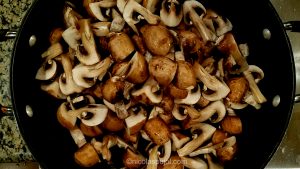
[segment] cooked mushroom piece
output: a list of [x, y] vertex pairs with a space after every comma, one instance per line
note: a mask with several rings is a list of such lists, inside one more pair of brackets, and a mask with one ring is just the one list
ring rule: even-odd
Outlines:
[[177, 104], [175, 104], [172, 111], [172, 114], [174, 118], [180, 121], [186, 119], [188, 115], [185, 109], [183, 108], [185, 107]]
[[157, 169], [158, 165], [158, 151], [159, 145], [157, 145], [155, 146], [149, 150], [149, 157], [148, 159], [149, 163], [147, 163], [147, 165], [146, 169]]
[[121, 96], [122, 98], [122, 93], [124, 89], [125, 85], [124, 81], [119, 77], [117, 76], [115, 76], [105, 81], [104, 85], [102, 86], [102, 90], [103, 98], [109, 102], [111, 103], [115, 103], [121, 99], [123, 99], [119, 97]]
[[129, 55], [133, 53], [135, 49], [133, 44], [131, 40], [127, 34], [123, 33], [117, 33], [113, 35], [110, 38], [108, 45], [108, 47], [113, 59], [117, 62], [120, 62], [127, 58]]
[[182, 134], [183, 133], [177, 132], [173, 132], [175, 133], [171, 133], [171, 138], [173, 143], [172, 146], [172, 150], [175, 151], [180, 150], [178, 149], [182, 148], [183, 145], [189, 141], [190, 141], [190, 137], [187, 136]]
[[168, 86], [172, 81], [175, 76], [177, 68], [177, 63], [166, 57], [154, 57], [150, 60], [149, 65], [149, 72], [152, 77], [161, 85], [164, 86]]
[[181, 49], [184, 53], [191, 54], [198, 52], [203, 45], [204, 45], [203, 43], [197, 35], [191, 31], [185, 30], [180, 30], [177, 35], [179, 39], [179, 44], [181, 48]]
[[111, 111], [115, 112], [118, 117], [118, 118], [123, 119], [127, 118], [129, 115], [128, 111], [126, 110], [131, 106], [131, 102], [129, 102], [129, 103], [125, 105], [124, 101], [120, 101], [113, 104], [104, 99], [103, 98], [103, 102]]
[[45, 91], [46, 92], [52, 96], [58, 99], [65, 99], [68, 97], [64, 94], [63, 94], [60, 88], [59, 83], [59, 78], [56, 78], [52, 83], [48, 84], [42, 84], [41, 86], [41, 90]]
[[232, 56], [233, 57], [236, 64], [237, 65], [233, 65], [229, 70], [229, 73], [234, 74], [239, 74], [247, 70], [248, 68], [249, 67], [245, 57], [242, 55], [240, 51], [233, 35], [231, 34], [233, 33], [226, 33], [224, 36], [223, 40], [219, 43], [217, 47], [220, 51], [224, 53], [228, 56]]
[[144, 129], [147, 134], [154, 143], [158, 145], [162, 145], [169, 141], [171, 135], [167, 125], [164, 122], [160, 117], [156, 117], [148, 120], [144, 126]]
[[126, 76], [126, 80], [131, 83], [138, 84], [140, 84], [144, 82], [148, 79], [149, 74], [147, 66], [147, 62], [145, 59], [145, 57], [138, 52], [135, 52], [135, 53], [130, 61], [130, 68]]
[[[216, 123], [220, 122], [224, 118], [226, 114], [226, 110], [225, 105], [221, 102], [223, 101], [216, 101], [214, 102], [213, 102], [203, 109], [198, 112], [199, 113], [199, 117], [195, 119], [191, 119], [194, 121], [201, 122], [203, 122], [209, 119], [212, 123]], [[214, 115], [217, 114], [217, 116], [215, 119]]]
[[80, 113], [79, 117], [81, 120], [81, 122], [88, 126], [96, 126], [100, 124], [104, 121], [106, 117], [108, 112], [108, 108], [104, 105], [100, 104], [90, 104], [82, 108], [73, 111]]
[[83, 17], [79, 15], [71, 6], [72, 5], [70, 5], [66, 3], [66, 4], [63, 11], [64, 17], [64, 21], [67, 28], [72, 27], [77, 27], [78, 25], [78, 21]]
[[213, 144], [217, 144], [222, 142], [228, 137], [228, 133], [224, 132], [223, 130], [217, 129], [213, 135], [212, 138], [212, 142]]
[[48, 61], [43, 63], [41, 67], [39, 68], [35, 77], [38, 80], [49, 80], [55, 77], [55, 76], [57, 72], [57, 68], [58, 70], [57, 64], [55, 60], [48, 60]]
[[181, 157], [185, 156], [189, 154], [199, 147], [206, 141], [210, 138], [211, 138], [216, 129], [216, 128], [208, 124], [204, 123], [199, 123], [191, 126], [191, 132], [193, 133], [198, 131], [196, 130], [200, 130], [201, 131], [199, 135], [197, 133], [197, 137], [193, 138], [193, 140], [192, 140], [186, 144], [181, 149], [177, 150], [178, 155]]
[[83, 133], [76, 125], [74, 128], [70, 129], [70, 133], [72, 138], [73, 138], [73, 140], [75, 143], [79, 148], [85, 145], [87, 142]]
[[230, 134], [235, 134], [233, 135], [240, 134], [242, 133], [242, 123], [241, 119], [237, 116], [227, 116], [221, 121], [221, 125], [222, 129]]
[[166, 90], [169, 95], [176, 99], [183, 99], [187, 97], [188, 95], [188, 90], [184, 89], [180, 89], [174, 85], [172, 84], [170, 84], [167, 88]]
[[93, 146], [89, 143], [85, 144], [85, 145], [75, 152], [74, 156], [76, 163], [83, 167], [91, 167], [100, 162], [99, 156], [98, 155]]
[[103, 132], [99, 126], [88, 126], [83, 123], [80, 123], [79, 127], [82, 132], [85, 136], [91, 137], [95, 137], [103, 134]]
[[234, 77], [236, 78], [232, 78], [227, 81], [227, 84], [230, 90], [229, 94], [227, 96], [230, 102], [237, 103], [241, 103], [241, 102], [245, 95], [248, 90], [249, 86], [248, 81], [243, 77]]
[[[115, 6], [116, 6], [117, 2], [116, 1], [106, 0], [101, 0], [103, 1], [89, 3], [89, 6], [88, 7], [90, 12], [93, 16], [94, 17], [101, 21], [108, 21], [109, 19], [109, 17], [108, 17], [106, 13], [108, 12], [106, 11]], [[103, 10], [107, 10], [104, 12], [106, 12], [104, 15], [102, 12]]]
[[90, 20], [88, 19], [82, 19], [78, 21], [80, 29], [79, 30], [81, 36], [82, 46], [81, 45], [79, 46], [78, 47], [76, 51], [76, 56], [80, 62], [86, 65], [92, 65], [100, 61], [100, 56], [97, 51], [93, 33], [91, 27]]
[[209, 8], [206, 12], [206, 13], [203, 18], [204, 23], [206, 24], [208, 28], [209, 28], [214, 32], [215, 32], [218, 37], [223, 35], [228, 32], [232, 30], [233, 27], [229, 19], [223, 17], [219, 15], [214, 11], [210, 9]]
[[127, 148], [125, 152], [122, 157], [124, 166], [130, 169], [136, 169], [140, 168], [145, 165], [145, 161], [146, 159], [142, 155], [135, 152], [128, 148]]
[[142, 108], [138, 108], [141, 110], [136, 114], [132, 114], [128, 117], [125, 120], [126, 128], [129, 135], [135, 134], [139, 132], [143, 127], [145, 124], [147, 120], [147, 115], [146, 117], [147, 113], [146, 115], [147, 112]]
[[[190, 20], [196, 28], [200, 34], [204, 42], [205, 43], [209, 41], [213, 41], [214, 42], [217, 38], [217, 37], [211, 30], [207, 28], [203, 21], [203, 16], [206, 12], [206, 10], [205, 8], [200, 2], [191, 0], [188, 0], [183, 3], [183, 11], [184, 15], [185, 23], [189, 25], [188, 20], [189, 18]], [[200, 8], [203, 12], [203, 13], [199, 15], [196, 11]]]
[[115, 132], [120, 131], [125, 128], [124, 121], [123, 119], [118, 118], [116, 114], [110, 111], [109, 111], [106, 118], [105, 119], [101, 125], [103, 128], [109, 131]]
[[72, 27], [67, 28], [62, 34], [62, 36], [64, 40], [69, 46], [71, 48], [75, 50], [77, 49], [79, 45], [79, 41], [81, 38], [81, 36], [79, 32], [76, 27], [70, 26]]
[[186, 98], [182, 99], [176, 99], [175, 98], [174, 103], [179, 104], [184, 104], [191, 105], [196, 104], [199, 100], [201, 96], [201, 91], [199, 85], [197, 85], [194, 89], [188, 90], [188, 94]]
[[255, 78], [255, 82], [258, 83], [260, 83], [258, 82], [264, 78], [264, 73], [262, 69], [255, 65], [249, 65], [249, 67], [248, 71], [252, 73], [253, 74], [259, 75]]
[[112, 60], [108, 57], [103, 60], [93, 65], [89, 65], [79, 64], [74, 67], [72, 71], [72, 74], [74, 82], [79, 86], [83, 87], [84, 88], [89, 88], [93, 86], [96, 82], [97, 79], [102, 80], [103, 76], [107, 73], [107, 71], [111, 65], [112, 64]]
[[195, 74], [192, 68], [192, 65], [185, 61], [177, 61], [177, 65], [178, 65], [176, 74], [175, 79], [175, 85], [180, 89], [193, 89], [196, 85], [196, 79]]
[[[138, 30], [135, 25], [136, 24], [140, 21], [140, 18], [142, 18], [146, 20], [149, 24], [157, 24], [159, 20], [159, 17], [153, 14], [147, 9], [134, 0], [128, 0], [124, 8], [123, 15], [123, 17], [127, 24], [133, 29], [135, 33], [139, 34]], [[134, 12], [138, 13], [142, 16], [138, 17], [138, 20], [137, 20], [133, 18], [133, 14]]]
[[54, 28], [51, 32], [49, 38], [50, 45], [51, 44], [53, 44], [59, 42], [62, 38], [63, 29], [61, 28]]
[[224, 162], [230, 161], [234, 158], [237, 152], [237, 145], [235, 136], [233, 136], [231, 137], [227, 139], [226, 138], [226, 142], [223, 147], [216, 149], [216, 153], [218, 158], [221, 163], [226, 163]]
[[55, 58], [63, 53], [63, 49], [62, 45], [58, 42], [57, 43], [51, 44], [51, 45], [46, 51], [42, 53], [41, 57], [45, 59], [43, 60], [46, 60], [47, 61]]
[[180, 160], [182, 159], [176, 154], [173, 154], [163, 165], [161, 169], [182, 169], [184, 168], [183, 164], [185, 162]]
[[113, 19], [111, 23], [110, 31], [113, 32], [121, 32], [123, 29], [125, 25], [125, 21], [121, 15], [119, 14], [117, 10], [113, 9], [112, 10], [112, 17]]
[[194, 72], [196, 76], [197, 79], [204, 83], [205, 86], [211, 90], [215, 92], [211, 94], [202, 93], [202, 96], [206, 99], [210, 101], [216, 101], [226, 97], [230, 90], [227, 85], [218, 80], [217, 78], [209, 74], [199, 63], [195, 62], [193, 66]]
[[93, 32], [96, 36], [101, 37], [109, 35], [110, 32], [110, 28], [112, 23], [110, 22], [97, 22], [92, 24], [91, 23], [91, 28]]
[[156, 10], [158, 5], [159, 0], [143, 0], [142, 3], [142, 5], [152, 13], [155, 13]]
[[163, 109], [165, 113], [168, 113], [172, 111], [174, 106], [174, 101], [172, 97], [170, 96], [164, 95], [161, 102], [160, 102], [159, 106]]
[[171, 144], [171, 140], [170, 140], [163, 145], [162, 146], [162, 150], [159, 149], [158, 151], [159, 151], [158, 153], [159, 157], [159, 161], [162, 163], [164, 163], [168, 161], [171, 156], [172, 148]]
[[212, 158], [210, 154], [205, 154], [205, 157], [207, 160], [208, 165], [209, 169], [224, 169], [224, 166], [223, 166], [217, 162]]
[[68, 129], [72, 129], [74, 128], [76, 124], [77, 118], [79, 114], [78, 112], [69, 110], [67, 103], [68, 104], [67, 102], [63, 102], [59, 107], [57, 111], [57, 119], [60, 124], [64, 127]]
[[170, 0], [163, 0], [162, 4], [160, 5], [162, 6], [160, 12], [160, 17], [163, 23], [167, 26], [171, 27], [175, 27], [179, 25], [182, 19], [183, 15], [182, 7], [181, 6], [180, 2], [177, 1], [179, 0], [174, 0], [168, 1]]
[[207, 163], [203, 160], [197, 157], [196, 158], [184, 157], [180, 157], [181, 159], [182, 162], [183, 160], [183, 165], [188, 168], [191, 169], [208, 169]]
[[144, 25], [140, 30], [144, 39], [145, 44], [149, 51], [154, 55], [160, 56], [164, 56], [167, 55], [173, 46], [173, 39], [171, 34], [168, 29], [164, 26], [160, 25]]

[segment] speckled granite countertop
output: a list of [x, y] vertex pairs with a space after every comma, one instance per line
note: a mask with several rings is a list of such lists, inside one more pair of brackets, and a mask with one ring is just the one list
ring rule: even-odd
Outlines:
[[[3, 117], [0, 121], [0, 162], [11, 162], [30, 161], [34, 160], [32, 156], [26, 146], [23, 140], [17, 127], [16, 120], [12, 117]], [[0, 0], [0, 29], [16, 29], [20, 26], [22, 19], [32, 4], [33, 0]], [[14, 42], [14, 40], [8, 40], [4, 42], [0, 42], [0, 104], [10, 106], [11, 104], [11, 99], [9, 87], [9, 78], [10, 64], [11, 58]]]

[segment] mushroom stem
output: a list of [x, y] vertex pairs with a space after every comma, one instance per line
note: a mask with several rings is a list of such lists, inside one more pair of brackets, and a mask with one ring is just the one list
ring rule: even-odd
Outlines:
[[[206, 107], [200, 111], [199, 112], [199, 117], [195, 119], [192, 119], [193, 122], [197, 121], [198, 122], [203, 122], [209, 119], [214, 123], [218, 123], [219, 122], [224, 118], [226, 114], [226, 110], [225, 105], [221, 102], [223, 101], [216, 101], [210, 104]], [[216, 119], [211, 119], [216, 112], [218, 116]]]
[[148, 162], [146, 169], [157, 169], [158, 163], [158, 150], [159, 146], [157, 145], [151, 149], [149, 153], [149, 157]]
[[253, 76], [249, 70], [244, 71], [243, 73], [249, 84], [250, 89], [253, 94], [254, 97], [256, 101], [260, 104], [261, 104], [267, 101], [267, 100], [263, 94], [261, 92], [255, 81]]
[[184, 166], [190, 169], [208, 169], [208, 167], [205, 161], [199, 158], [194, 158], [184, 157], [180, 157], [182, 162]]
[[70, 133], [74, 141], [79, 148], [86, 144], [87, 142], [84, 135], [80, 129], [76, 126], [76, 127], [70, 130]]

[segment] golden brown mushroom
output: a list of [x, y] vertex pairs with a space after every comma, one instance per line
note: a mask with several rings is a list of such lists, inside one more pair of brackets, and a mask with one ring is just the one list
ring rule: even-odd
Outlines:
[[169, 141], [171, 135], [167, 125], [165, 123], [160, 117], [155, 117], [150, 119], [149, 119], [144, 126], [144, 129], [145, 131], [153, 142], [158, 145], [162, 145]]
[[106, 81], [102, 87], [102, 94], [104, 99], [111, 103], [114, 103], [118, 100], [116, 99], [121, 99], [117, 97], [119, 96], [118, 95], [123, 92], [124, 86], [124, 81], [121, 80], [118, 76], [114, 76]]
[[241, 134], [242, 132], [242, 123], [241, 119], [237, 116], [226, 116], [221, 122], [221, 126], [223, 130], [231, 134]]
[[116, 114], [110, 111], [109, 111], [106, 118], [101, 125], [103, 128], [113, 132], [119, 131], [123, 129], [124, 129], [125, 125], [124, 124], [124, 120], [123, 120], [119, 118], [118, 118]]
[[135, 49], [133, 44], [131, 40], [127, 34], [123, 33], [117, 33], [111, 37], [110, 38], [108, 45], [109, 51], [110, 51], [112, 56], [115, 61], [119, 62], [127, 58]]
[[96, 151], [93, 146], [89, 143], [85, 144], [85, 145], [75, 152], [74, 156], [76, 163], [83, 167], [89, 167], [93, 166], [99, 162], [100, 162], [99, 156], [98, 155]]
[[183, 61], [179, 61], [177, 62], [178, 66], [176, 74], [176, 80], [175, 85], [180, 89], [191, 89], [195, 87], [196, 85], [196, 78], [193, 70], [191, 65], [187, 62]]
[[248, 91], [249, 87], [248, 81], [243, 77], [236, 77], [228, 80], [227, 84], [230, 89], [230, 92], [227, 97], [228, 98], [230, 102], [237, 103], [241, 103], [242, 100], [245, 95], [246, 92]]
[[127, 147], [126, 151], [123, 156], [123, 163], [125, 166], [126, 167], [130, 169], [138, 169], [145, 165], [145, 161], [146, 159], [140, 154], [138, 154], [134, 152], [128, 148]]

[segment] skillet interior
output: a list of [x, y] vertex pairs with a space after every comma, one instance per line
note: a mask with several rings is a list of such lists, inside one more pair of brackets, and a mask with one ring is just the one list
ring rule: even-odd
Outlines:
[[[268, 1], [258, 1], [218, 0], [208, 0], [204, 2], [206, 7], [210, 6], [230, 19], [234, 27], [233, 31], [239, 44], [247, 42], [250, 48], [250, 55], [248, 59], [249, 64], [256, 64], [264, 70], [266, 78], [262, 80], [259, 85], [262, 91], [268, 100], [258, 112], [250, 107], [237, 113], [242, 117], [244, 133], [238, 138], [240, 143], [238, 157], [225, 168], [236, 168], [234, 169], [247, 168], [256, 169], [264, 167], [278, 146], [286, 129], [290, 116], [293, 104], [294, 92], [294, 63], [289, 43], [281, 22], [274, 9]], [[48, 36], [52, 28], [62, 25], [62, 10], [64, 2], [60, 0], [44, 0], [35, 2], [33, 7], [24, 20], [15, 44], [14, 58], [12, 58], [11, 75], [11, 88], [13, 103], [15, 114], [19, 127], [24, 139], [37, 161], [41, 163], [42, 167], [46, 169], [63, 168], [78, 168], [73, 159], [73, 154], [77, 149], [70, 136], [68, 131], [60, 126], [56, 119], [56, 110], [60, 103], [43, 92], [40, 91], [40, 83], [34, 79], [35, 74], [41, 63], [40, 55], [49, 47]], [[271, 40], [265, 40], [262, 35], [262, 29], [268, 28], [272, 34]], [[272, 98], [278, 94], [281, 98], [281, 102], [279, 106], [275, 108], [272, 105]], [[31, 35], [37, 36], [37, 44], [30, 48], [28, 44], [28, 40]], [[27, 116], [25, 110], [25, 105], [30, 105], [34, 111], [32, 119]], [[77, 0], [72, 0], [75, 4], [82, 1]]]

